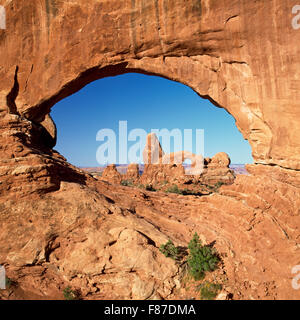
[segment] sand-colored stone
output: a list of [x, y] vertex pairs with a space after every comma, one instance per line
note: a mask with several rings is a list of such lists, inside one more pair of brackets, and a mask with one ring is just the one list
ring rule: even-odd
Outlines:
[[208, 167], [226, 167], [228, 168], [231, 162], [231, 161], [228, 155], [224, 152], [219, 152], [221, 153], [218, 153], [214, 156], [211, 159], [210, 164], [209, 162]]
[[[104, 0], [42, 1], [30, 0], [8, 1], [0, 0], [7, 12], [7, 28], [0, 32], [0, 264], [5, 266], [9, 277], [19, 282], [19, 291], [10, 295], [0, 292], [1, 298], [63, 298], [62, 291], [68, 285], [78, 288], [85, 299], [176, 298], [178, 267], [158, 251], [159, 245], [171, 238], [176, 244], [185, 246], [196, 230], [207, 244], [216, 241], [216, 247], [222, 255], [227, 282], [224, 290], [233, 294], [233, 299], [300, 299], [299, 291], [292, 288], [292, 268], [299, 264], [300, 132], [300, 62], [299, 31], [292, 29], [291, 2], [270, 0], [260, 1], [203, 1], [189, 0], [159, 1]], [[48, 116], [51, 109], [57, 102], [74, 93], [95, 79], [134, 72], [160, 76], [186, 84], [200, 96], [227, 110], [236, 120], [236, 125], [251, 145], [254, 165], [248, 166], [249, 176], [239, 175], [231, 185], [221, 187], [218, 193], [209, 196], [197, 197], [141, 191], [99, 181], [71, 165], [53, 149], [56, 137], [55, 126]]]
[[115, 164], [110, 164], [112, 165], [108, 165], [104, 170], [101, 177], [102, 180], [115, 184], [119, 184], [122, 180], [122, 177], [120, 173], [118, 172]]
[[177, 164], [147, 164], [149, 165], [145, 165], [144, 171], [140, 178], [140, 183], [144, 184], [145, 185], [149, 184], [150, 185], [156, 185], [156, 184], [164, 182], [177, 183], [181, 182], [184, 178], [185, 176], [185, 172], [184, 168], [181, 164], [175, 165]]
[[164, 153], [161, 146], [158, 138], [156, 134], [155, 133], [151, 133], [147, 135], [146, 143], [145, 147], [143, 151], [143, 160], [144, 164], [161, 164]]
[[292, 28], [292, 4], [273, 0], [253, 2], [215, 1], [204, 2], [189, 0], [183, 4], [181, 0], [144, 2], [127, 0], [113, 1], [78, 0], [74, 1], [37, 2], [33, 0], [21, 0], [16, 3], [1, 1], [7, 12], [7, 29], [0, 31], [0, 79], [0, 108], [1, 118], [8, 112], [22, 115], [35, 122], [42, 122], [55, 103], [96, 79], [133, 71], [162, 76], [188, 85], [202, 97], [208, 98], [217, 105], [225, 108], [234, 116], [238, 127], [251, 145], [255, 163], [273, 164], [292, 169], [299, 169], [300, 141], [298, 137], [300, 119], [299, 66], [298, 31]]
[[137, 182], [139, 180], [140, 176], [139, 169], [139, 165], [137, 164], [129, 164], [127, 168], [126, 174], [125, 175], [123, 179], [123, 180], [127, 180], [133, 182]]
[[90, 299], [145, 299], [157, 295], [166, 299], [178, 298], [178, 269], [172, 259], [165, 258], [157, 248], [171, 238], [176, 245], [186, 246], [194, 232], [198, 232], [204, 243], [216, 242], [215, 247], [221, 255], [224, 266], [221, 271], [228, 280], [223, 285], [224, 290], [233, 295], [233, 299], [300, 299], [299, 291], [291, 289], [291, 268], [299, 263], [299, 248], [298, 244], [299, 230], [299, 189], [270, 177], [239, 175], [233, 185], [220, 187], [219, 193], [208, 196], [198, 197], [142, 191], [137, 188], [124, 187], [93, 180], [89, 181], [88, 186], [66, 182], [62, 183], [59, 191], [48, 193], [41, 198], [34, 197], [1, 203], [0, 263], [7, 267], [8, 276], [18, 282], [27, 297], [34, 298], [63, 298], [62, 293], [63, 288], [70, 286], [81, 291], [83, 298]]

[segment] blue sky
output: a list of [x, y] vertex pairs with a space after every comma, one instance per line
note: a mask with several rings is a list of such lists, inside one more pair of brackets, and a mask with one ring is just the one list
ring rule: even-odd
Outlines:
[[[58, 132], [58, 140], [55, 149], [65, 156], [69, 162], [77, 166], [99, 166], [96, 157], [97, 148], [104, 142], [96, 141], [97, 132], [102, 129], [107, 128], [114, 130], [118, 140], [119, 121], [127, 121], [128, 131], [137, 128], [141, 128], [149, 132], [153, 129], [161, 129], [165, 128], [171, 130], [177, 128], [181, 130], [192, 129], [195, 134], [195, 129], [204, 129], [204, 145], [205, 157], [211, 157], [220, 151], [228, 153], [233, 163], [253, 163], [249, 142], [245, 141], [235, 125], [235, 119], [223, 109], [217, 108], [208, 101], [199, 97], [193, 90], [186, 86], [176, 82], [153, 76], [147, 76], [139, 74], [126, 74], [120, 76], [101, 79], [88, 85], [75, 94], [57, 103], [52, 109], [51, 115], [57, 126]], [[196, 151], [195, 135], [194, 134], [193, 148], [192, 152]], [[171, 143], [171, 150], [165, 150], [166, 152], [173, 151]], [[128, 143], [128, 148], [134, 143]]]

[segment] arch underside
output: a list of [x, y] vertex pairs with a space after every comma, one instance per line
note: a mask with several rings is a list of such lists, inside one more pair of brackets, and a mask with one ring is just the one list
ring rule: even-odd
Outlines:
[[[235, 116], [235, 111], [231, 104], [227, 107], [227, 98], [225, 94], [221, 96], [213, 94], [214, 85], [209, 78], [209, 74], [205, 73], [202, 79], [197, 79], [198, 85], [196, 85], [190, 75], [186, 75], [181, 71], [177, 72], [182, 76], [176, 76], [173, 65], [177, 65], [179, 58], [171, 59], [169, 64], [169, 59], [166, 57], [161, 65], [160, 57], [144, 61], [132, 60], [128, 62], [124, 62], [103, 67], [99, 66], [86, 70], [71, 81], [63, 85], [59, 91], [50, 97], [44, 99], [36, 105], [26, 109], [20, 113], [33, 122], [43, 124], [46, 116], [50, 114], [51, 109], [56, 103], [69, 96], [77, 92], [91, 82], [107, 77], [116, 76], [128, 73], [138, 73], [142, 74], [162, 77], [171, 80], [179, 82], [192, 88], [201, 98], [208, 99], [215, 107], [223, 108], [235, 118], [237, 127], [242, 133], [245, 139], [249, 140], [252, 150], [256, 147], [257, 136], [252, 136], [253, 141], [248, 138], [251, 136], [247, 131], [243, 130], [245, 126], [245, 120], [248, 124], [250, 118], [256, 117], [247, 110], [246, 117]], [[267, 132], [261, 132], [257, 129], [253, 130], [266, 138], [270, 133], [268, 128], [262, 123], [263, 129]], [[235, 105], [243, 104], [242, 100], [235, 96], [234, 101]], [[219, 79], [216, 79], [217, 85], [216, 90], [223, 92], [227, 88], [219, 89]], [[206, 91], [201, 91], [198, 89], [199, 85], [207, 87]], [[55, 125], [51, 125], [51, 136], [54, 136], [54, 131]], [[226, 103], [222, 104], [223, 99]], [[257, 122], [261, 121], [258, 117]], [[193, 61], [191, 65], [193, 68]], [[244, 110], [247, 108], [243, 106]], [[255, 154], [252, 155], [256, 158]], [[224, 83], [222, 85], [227, 86]], [[263, 157], [261, 154], [259, 157]]]
[[[295, 48], [290, 45], [296, 34], [290, 30], [286, 17], [290, 11], [288, 4], [279, 4], [282, 15], [273, 14], [274, 1], [250, 4], [244, 0], [236, 4], [228, 0], [224, 3], [213, 1], [188, 0], [183, 8], [180, 0], [165, 0], [149, 2], [125, 0], [121, 1], [70, 1], [40, 2], [22, 0], [6, 6], [8, 22], [6, 30], [0, 30], [1, 61], [6, 61], [0, 72], [2, 80], [0, 87], [0, 114], [10, 113], [23, 115], [27, 119], [40, 124], [55, 103], [75, 92], [90, 82], [105, 77], [131, 72], [155, 75], [180, 82], [190, 87], [200, 96], [208, 99], [217, 106], [224, 108], [235, 118], [237, 127], [250, 144], [255, 163], [299, 170], [300, 143], [296, 133], [299, 128], [300, 109], [297, 105], [299, 93], [295, 86], [299, 73], [296, 58], [292, 64], [286, 60], [287, 56], [295, 56]], [[270, 23], [266, 23], [264, 11], [269, 11]], [[275, 39], [282, 38], [280, 45]], [[253, 15], [256, 21], [253, 25]]]

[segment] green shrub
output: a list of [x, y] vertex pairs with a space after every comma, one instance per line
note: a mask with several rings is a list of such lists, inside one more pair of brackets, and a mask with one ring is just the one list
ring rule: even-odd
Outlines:
[[16, 282], [13, 280], [7, 277], [5, 279], [5, 285], [7, 289], [9, 289], [14, 286], [17, 286], [17, 282]]
[[194, 192], [186, 188], [182, 190], [181, 191], [183, 195], [189, 195], [193, 193]]
[[174, 244], [171, 240], [167, 240], [169, 241], [165, 244], [162, 244], [159, 249], [161, 253], [162, 253], [167, 257], [169, 257], [175, 260], [179, 259], [178, 258], [178, 254], [179, 254], [178, 248], [176, 248]]
[[192, 190], [186, 189], [188, 188], [182, 189], [184, 190], [179, 189], [177, 185], [173, 185], [167, 189], [166, 192], [167, 193], [173, 193], [183, 195], [193, 195], [198, 196], [202, 194], [199, 192], [194, 191]]
[[216, 189], [220, 188], [223, 184], [224, 186], [224, 182], [219, 181], [219, 182], [216, 183], [215, 186]]
[[206, 281], [197, 287], [200, 291], [200, 296], [201, 300], [211, 300], [215, 299], [218, 293], [222, 288], [222, 285], [214, 283], [211, 283], [207, 281]]
[[166, 190], [166, 193], [169, 193], [182, 194], [182, 191], [179, 189], [177, 185], [174, 185], [170, 187]]
[[155, 187], [154, 189], [152, 185], [148, 185], [148, 183], [145, 188], [148, 192], [149, 191], [155, 192], [156, 191]]
[[78, 299], [78, 293], [75, 291], [70, 288], [72, 287], [67, 286], [69, 287], [66, 287], [63, 291], [63, 293], [65, 300], [74, 300]]
[[195, 191], [187, 189], [186, 187], [185, 189], [181, 190], [181, 192], [183, 195], [187, 195], [200, 196], [203, 194], [200, 192]]
[[131, 187], [133, 186], [133, 182], [129, 180], [122, 180], [121, 183], [122, 186], [126, 186]]
[[204, 278], [205, 272], [214, 271], [217, 267], [220, 260], [215, 250], [208, 246], [202, 246], [201, 242], [197, 233], [195, 233], [192, 239], [189, 243], [188, 246], [189, 251], [189, 255], [187, 260], [189, 268], [189, 272], [196, 281]]

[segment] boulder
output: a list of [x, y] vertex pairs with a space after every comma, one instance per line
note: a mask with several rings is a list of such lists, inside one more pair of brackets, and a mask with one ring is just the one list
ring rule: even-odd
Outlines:
[[116, 166], [115, 164], [109, 164], [104, 170], [102, 174], [101, 179], [102, 180], [109, 182], [113, 184], [118, 184], [122, 181], [122, 177], [120, 173], [117, 171]]
[[138, 181], [140, 176], [139, 169], [139, 165], [137, 164], [129, 164], [127, 168], [127, 171], [125, 175], [123, 180], [128, 180], [133, 182], [137, 182]]
[[218, 153], [213, 157], [208, 165], [210, 167], [218, 167], [229, 168], [231, 161], [228, 155], [224, 152], [219, 152], [221, 153]]

